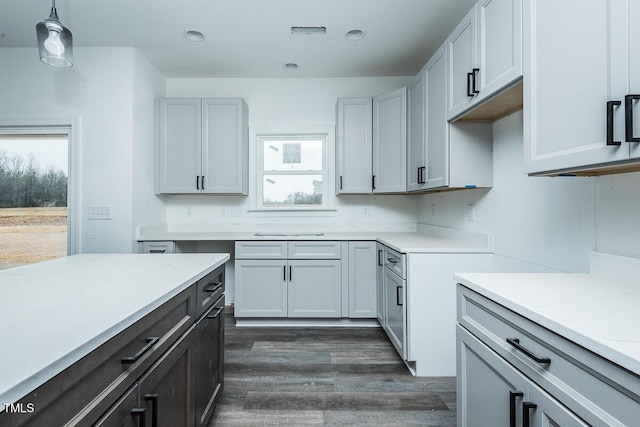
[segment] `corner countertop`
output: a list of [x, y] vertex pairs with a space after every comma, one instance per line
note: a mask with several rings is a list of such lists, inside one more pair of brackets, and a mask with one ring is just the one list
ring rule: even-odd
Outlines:
[[507, 308], [640, 376], [640, 286], [636, 280], [624, 281], [593, 274], [547, 273], [526, 274], [510, 273], [465, 274], [454, 275], [456, 281]]
[[138, 241], [222, 241], [291, 240], [326, 240], [349, 241], [377, 241], [401, 253], [492, 253], [492, 244], [490, 236], [486, 234], [442, 227], [431, 226], [420, 224], [411, 231], [375, 231], [343, 231], [333, 231], [311, 227], [298, 231], [267, 230], [255, 231], [246, 231], [242, 230], [234, 231], [209, 230], [204, 227], [200, 229], [196, 226], [186, 227], [177, 227], [159, 226], [141, 227], [138, 231]]
[[0, 359], [0, 402], [15, 402], [47, 381], [182, 291], [229, 259], [229, 254], [179, 254], [161, 255], [139, 254], [86, 254], [66, 257], [30, 265], [0, 271], [0, 329], [2, 333]]

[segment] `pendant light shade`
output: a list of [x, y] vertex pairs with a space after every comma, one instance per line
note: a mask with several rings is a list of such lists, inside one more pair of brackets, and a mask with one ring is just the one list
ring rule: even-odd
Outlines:
[[72, 33], [59, 20], [55, 6], [55, 0], [52, 0], [52, 6], [49, 18], [39, 22], [36, 26], [37, 39], [40, 58], [42, 62], [58, 67], [72, 67], [73, 58]]

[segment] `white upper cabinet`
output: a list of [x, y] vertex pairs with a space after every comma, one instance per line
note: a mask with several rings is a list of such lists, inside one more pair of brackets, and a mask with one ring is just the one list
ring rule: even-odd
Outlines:
[[448, 119], [453, 120], [479, 105], [485, 100], [499, 93], [522, 77], [522, 0], [480, 0], [466, 15], [446, 41], [448, 60], [449, 79], [448, 84]]
[[624, 164], [640, 154], [634, 135], [627, 135], [629, 127], [634, 126], [633, 134], [640, 136], [637, 100], [627, 96], [640, 94], [640, 62], [639, 29], [631, 24], [640, 20], [640, 7], [637, 0], [592, 0], [586, 8], [583, 1], [524, 0], [524, 34], [525, 62], [524, 101], [525, 105], [524, 126], [524, 170], [531, 174], [588, 171], [607, 166]]
[[448, 118], [451, 119], [467, 109], [472, 105], [473, 98], [478, 90], [474, 84], [477, 74], [477, 49], [476, 45], [477, 27], [477, 5], [474, 5], [464, 18], [458, 25], [447, 39], [446, 42], [448, 52], [448, 70], [449, 74], [448, 85], [448, 94], [449, 104]]
[[412, 191], [424, 189], [427, 162], [426, 149], [426, 126], [426, 70], [423, 68], [408, 89], [408, 125], [407, 168], [407, 191]]
[[372, 179], [373, 193], [399, 193], [406, 192], [407, 145], [407, 88], [405, 87], [377, 96], [373, 98], [373, 175]]
[[372, 98], [339, 98], [336, 107], [336, 138], [337, 142], [336, 159], [336, 194], [361, 194], [372, 193]]
[[161, 98], [157, 101], [156, 193], [180, 194], [197, 193], [224, 194], [247, 194], [248, 188], [248, 107], [242, 99]]

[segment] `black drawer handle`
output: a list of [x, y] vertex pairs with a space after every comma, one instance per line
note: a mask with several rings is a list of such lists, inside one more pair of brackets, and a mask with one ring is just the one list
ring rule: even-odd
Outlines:
[[621, 105], [621, 101], [607, 101], [606, 106], [606, 113], [607, 121], [606, 125], [607, 139], [607, 145], [609, 146], [614, 145], [612, 146], [617, 146], [621, 145], [621, 141], [614, 141], [614, 107]]
[[158, 427], [158, 394], [146, 394], [144, 397], [145, 401], [151, 401], [152, 405], [151, 422], [152, 427]]
[[397, 264], [398, 260], [393, 258], [387, 258], [387, 261], [392, 264], [394, 265]]
[[163, 248], [164, 249], [151, 249], [150, 248], [149, 253], [154, 254], [161, 254], [166, 253], [167, 250]]
[[131, 415], [138, 418], [138, 423], [139, 427], [146, 427], [145, 409], [143, 408], [133, 408], [131, 411]]
[[532, 409], [536, 409], [538, 405], [532, 402], [523, 402], [522, 406], [523, 410], [523, 419], [522, 426], [525, 427], [530, 427], [530, 410]]
[[148, 337], [147, 340], [147, 344], [142, 348], [138, 352], [132, 356], [123, 357], [121, 360], [121, 363], [126, 364], [131, 364], [136, 362], [148, 351], [159, 341], [160, 337]]
[[216, 312], [207, 316], [207, 319], [214, 319], [218, 317], [222, 312], [224, 309], [224, 307], [221, 307], [217, 308]]
[[216, 292], [224, 285], [223, 282], [215, 282], [217, 283], [213, 283], [213, 285], [207, 288], [205, 288], [204, 287], [203, 292], [210, 293], [214, 293]]
[[626, 142], [640, 142], [640, 137], [633, 137], [633, 100], [640, 100], [640, 95], [637, 94], [625, 95], [625, 124]]
[[515, 391], [515, 392], [510, 391], [510, 427], [516, 427], [516, 398], [522, 398], [523, 396], [523, 392], [519, 391]]
[[403, 304], [402, 300], [400, 296], [400, 291], [402, 290], [402, 286], [397, 286], [396, 288], [396, 292], [397, 306], [402, 306]]
[[519, 339], [515, 338], [507, 338], [506, 341], [511, 345], [539, 364], [550, 364], [551, 362], [550, 358], [546, 357], [539, 357], [521, 345]]

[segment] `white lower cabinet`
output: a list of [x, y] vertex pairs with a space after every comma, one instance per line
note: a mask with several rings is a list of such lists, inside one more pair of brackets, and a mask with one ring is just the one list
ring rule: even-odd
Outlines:
[[385, 246], [380, 243], [376, 243], [376, 292], [377, 296], [376, 307], [376, 317], [383, 329], [385, 328], [385, 319], [386, 317], [385, 312], [386, 300], [384, 292], [384, 267], [383, 258]]
[[[342, 277], [341, 246], [339, 242], [320, 241], [316, 242], [294, 241], [290, 242], [276, 241], [260, 241], [244, 242], [238, 241], [236, 245], [235, 269], [236, 281], [235, 317], [274, 318], [340, 318], [342, 314]], [[261, 259], [259, 254], [268, 254], [269, 259]]]
[[383, 274], [385, 306], [385, 322], [384, 329], [387, 335], [394, 346], [403, 359], [407, 360], [406, 337], [406, 313], [404, 301], [405, 287], [406, 281], [387, 268], [385, 268]]
[[475, 426], [569, 426], [614, 426], [619, 427], [637, 425], [640, 418], [640, 395], [637, 376], [595, 353], [493, 301], [504, 299], [502, 295], [491, 294], [490, 299], [460, 284], [457, 287], [457, 405], [458, 427]]
[[377, 310], [377, 292], [376, 288], [377, 284], [376, 275], [376, 242], [372, 241], [348, 241], [348, 278], [349, 318], [375, 318]]
[[465, 329], [458, 325], [458, 372], [457, 395], [458, 407], [464, 409], [458, 411], [458, 427], [485, 426], [533, 426], [537, 427], [550, 426], [576, 427], [588, 425], [550, 395], [538, 387]]

